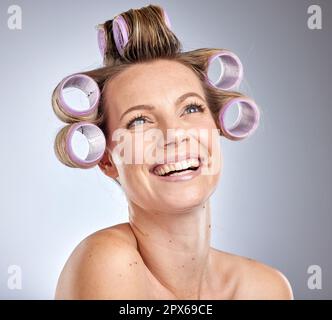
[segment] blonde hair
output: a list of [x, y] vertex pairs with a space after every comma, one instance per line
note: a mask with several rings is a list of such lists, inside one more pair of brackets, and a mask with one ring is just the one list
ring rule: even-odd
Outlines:
[[[165, 22], [162, 8], [155, 5], [150, 5], [137, 9], [131, 9], [121, 14], [128, 27], [129, 38], [122, 55], [119, 54], [113, 36], [113, 19], [109, 20], [98, 26], [103, 28], [105, 32], [106, 44], [104, 58], [104, 66], [97, 69], [79, 73], [88, 76], [95, 80], [101, 93], [97, 112], [91, 117], [88, 120], [99, 127], [103, 132], [106, 138], [110, 137], [107, 126], [107, 117], [108, 113], [104, 101], [104, 92], [107, 82], [126, 69], [130, 66], [138, 63], [151, 61], [157, 59], [166, 59], [178, 62], [193, 70], [200, 80], [205, 94], [206, 101], [217, 126], [220, 129], [218, 118], [219, 110], [231, 99], [244, 96], [236, 91], [222, 90], [210, 85], [206, 81], [207, 73], [209, 64], [209, 60], [213, 55], [227, 49], [215, 48], [203, 48], [186, 52], [182, 52], [182, 45], [176, 36], [170, 29]], [[58, 117], [69, 124], [61, 129], [58, 133], [55, 140], [54, 148], [56, 155], [60, 161], [66, 165], [74, 168], [81, 167], [70, 160], [64, 146], [64, 138], [72, 122], [84, 121], [88, 119], [77, 117], [73, 118], [60, 112], [57, 108], [53, 108]], [[53, 92], [53, 99], [54, 99], [56, 87]]]

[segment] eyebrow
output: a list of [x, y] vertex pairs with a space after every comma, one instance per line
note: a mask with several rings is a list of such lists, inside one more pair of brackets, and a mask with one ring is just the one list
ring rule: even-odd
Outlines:
[[[120, 120], [121, 121], [124, 116], [128, 113], [132, 111], [141, 109], [150, 110], [154, 109], [156, 108], [152, 105], [143, 104], [141, 105], [137, 105], [129, 108], [121, 115]], [[201, 97], [198, 93], [192, 92], [188, 92], [184, 94], [177, 98], [175, 104], [178, 105], [184, 101], [186, 99], [191, 96], [193, 96], [197, 97], [203, 101], [205, 102], [205, 99]]]

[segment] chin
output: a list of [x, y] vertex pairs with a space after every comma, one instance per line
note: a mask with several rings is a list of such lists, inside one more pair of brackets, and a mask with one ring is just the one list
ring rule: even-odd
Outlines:
[[161, 208], [166, 208], [166, 210], [171, 210], [175, 212], [184, 211], [191, 208], [198, 207], [205, 203], [213, 193], [216, 187], [218, 180], [218, 176], [201, 176], [201, 179], [197, 179], [196, 181], [176, 182], [158, 185], [156, 185], [154, 190], [153, 201], [155, 206]]

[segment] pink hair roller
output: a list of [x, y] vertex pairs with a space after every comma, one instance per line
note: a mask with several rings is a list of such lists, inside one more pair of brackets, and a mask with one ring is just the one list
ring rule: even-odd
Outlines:
[[[241, 140], [248, 137], [257, 129], [259, 122], [260, 115], [259, 110], [257, 106], [254, 101], [248, 98], [242, 97], [232, 99], [223, 106], [219, 113], [219, 122], [221, 130], [225, 137], [231, 140]], [[228, 109], [238, 105], [239, 105], [239, 112], [238, 117], [234, 124], [229, 128], [226, 127], [225, 120], [225, 114]]]
[[165, 9], [163, 9], [163, 13], [165, 22], [168, 28], [171, 30], [172, 26], [171, 28], [171, 23], [168, 15]]
[[113, 20], [113, 35], [116, 46], [118, 51], [121, 56], [123, 56], [124, 50], [125, 47], [128, 41], [128, 32], [127, 25], [124, 18], [120, 15]]
[[[72, 122], [68, 121], [68, 117], [74, 119], [80, 120], [84, 117], [92, 117], [96, 114], [100, 98], [100, 91], [97, 83], [90, 77], [86, 75], [82, 74], [75, 74], [67, 77], [62, 80], [58, 85], [55, 91], [52, 101], [53, 108], [58, 110], [57, 114], [60, 119], [65, 122]], [[78, 110], [73, 106], [69, 105], [65, 100], [64, 95], [64, 90], [68, 88], [76, 88], [82, 90], [87, 96], [89, 101], [89, 105], [88, 109], [84, 110]]]
[[[96, 165], [101, 159], [104, 153], [106, 146], [106, 140], [104, 135], [101, 129], [97, 126], [88, 122], [85, 121], [72, 124], [66, 135], [65, 140], [65, 148], [70, 160], [74, 163], [79, 167], [84, 168], [90, 168]], [[75, 131], [79, 131], [84, 135], [88, 142], [89, 146], [89, 150], [88, 154], [85, 159], [82, 159], [77, 156], [73, 150], [72, 141]]]
[[103, 25], [101, 25], [97, 27], [98, 33], [97, 32], [98, 46], [100, 51], [100, 55], [101, 53], [102, 57], [104, 57], [106, 50], [106, 42], [107, 44], [106, 37], [106, 33], [104, 28]]
[[215, 84], [210, 80], [207, 75], [207, 82], [215, 87], [219, 89], [225, 90], [229, 90], [239, 85], [242, 80], [243, 76], [243, 67], [241, 62], [237, 55], [230, 51], [226, 50], [223, 50], [211, 56], [208, 61], [208, 70], [214, 60], [218, 58], [222, 68], [222, 71], [219, 78]]
[[[128, 32], [128, 28], [125, 19], [120, 15], [119, 15], [113, 19], [113, 36], [118, 52], [122, 57], [124, 53], [124, 49], [128, 41], [129, 36]], [[171, 29], [171, 25], [169, 17], [166, 11], [163, 8], [163, 15], [165, 23], [169, 29]], [[102, 43], [106, 41], [105, 38], [103, 40], [99, 38], [99, 34], [98, 36], [99, 45], [101, 48], [102, 44]]]

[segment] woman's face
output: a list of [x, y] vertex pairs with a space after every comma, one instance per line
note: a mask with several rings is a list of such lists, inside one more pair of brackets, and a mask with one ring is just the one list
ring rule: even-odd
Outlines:
[[105, 89], [105, 104], [108, 114], [108, 127], [110, 135], [108, 139], [107, 145], [116, 169], [110, 176], [117, 177], [125, 192], [128, 200], [147, 210], [181, 212], [200, 205], [206, 201], [216, 187], [222, 166], [220, 147], [220, 138], [215, 123], [205, 100], [204, 92], [199, 79], [191, 69], [178, 62], [160, 59], [150, 62], [133, 65], [108, 82]]

